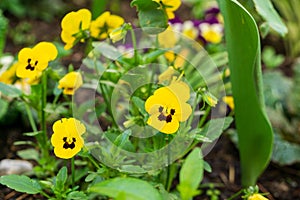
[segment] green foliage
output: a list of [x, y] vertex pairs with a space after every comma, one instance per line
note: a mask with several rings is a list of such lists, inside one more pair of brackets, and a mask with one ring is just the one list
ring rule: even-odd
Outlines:
[[0, 83], [0, 93], [3, 93], [1, 94], [8, 97], [15, 98], [20, 97], [22, 95], [22, 91], [18, 89], [17, 88], [10, 85], [5, 84], [1, 82]]
[[9, 103], [5, 100], [1, 98], [0, 99], [0, 109], [1, 107], [0, 114], [0, 119], [2, 119], [2, 118], [6, 113], [8, 109], [9, 105]]
[[285, 57], [282, 55], [276, 55], [275, 49], [269, 46], [265, 46], [262, 53], [262, 60], [266, 67], [271, 68], [279, 67], [284, 61]]
[[272, 157], [272, 161], [277, 163], [281, 165], [289, 165], [300, 161], [299, 159], [300, 151], [299, 123], [299, 109], [300, 111], [299, 102], [299, 89], [300, 65], [297, 63], [293, 66], [294, 70], [294, 76], [292, 79], [283, 75], [282, 73], [275, 71], [269, 71], [265, 72], [263, 77], [264, 83], [264, 91], [266, 99], [265, 100], [267, 107], [267, 112], [273, 127], [275, 136], [274, 139], [274, 147]]
[[1, 9], [0, 10], [0, 57], [2, 56], [5, 45], [6, 39], [6, 35], [8, 27], [8, 21], [3, 15]]
[[42, 19], [42, 20], [49, 21], [53, 20], [55, 16], [66, 9], [66, 5], [63, 1], [59, 0], [42, 0], [38, 1], [30, 0], [23, 1], [25, 0], [1, 0], [0, 3], [0, 9], [7, 11], [13, 15], [21, 19], [26, 17]]
[[118, 200], [126, 199], [127, 200], [158, 200], [162, 199], [161, 195], [160, 194], [152, 185], [145, 181], [139, 179], [126, 177], [128, 178], [122, 178], [118, 178], [110, 179], [96, 184], [91, 186], [89, 189], [90, 192], [94, 192], [95, 193], [105, 195], [114, 198]]
[[287, 28], [281, 19], [277, 12], [274, 8], [272, 4], [271, 0], [253, 0], [255, 7], [258, 13], [265, 19], [268, 26], [269, 26], [277, 32], [282, 36], [284, 36], [287, 34], [288, 30]]
[[41, 192], [42, 190], [41, 185], [35, 180], [23, 175], [6, 175], [0, 177], [0, 183], [15, 190], [19, 192], [23, 192], [29, 194], [36, 194]]
[[285, 38], [284, 37], [285, 46], [287, 53], [288, 56], [294, 59], [300, 55], [300, 34], [299, 30], [300, 18], [300, 14], [298, 11], [300, 4], [299, 0], [272, 0], [276, 8], [284, 20], [285, 23], [288, 29], [288, 32]]
[[137, 8], [140, 26], [146, 33], [153, 34], [157, 34], [164, 31], [168, 26], [168, 18], [164, 10], [159, 8], [159, 4], [157, 2], [150, 0], [134, 0], [131, 2], [131, 6], [136, 6]]
[[235, 0], [220, 0], [219, 3], [224, 19], [225, 25], [227, 46], [229, 57], [229, 64], [231, 75], [230, 75], [235, 106], [235, 116], [239, 142], [239, 146], [242, 174], [242, 184], [245, 186], [255, 185], [257, 179], [267, 165], [271, 157], [273, 136], [272, 130], [269, 122], [264, 110], [264, 99], [262, 91], [260, 57], [260, 44], [258, 30], [255, 21], [247, 11]]
[[55, 179], [54, 190], [55, 193], [59, 194], [63, 192], [64, 190], [65, 192], [65, 186], [67, 179], [68, 175], [67, 177], [67, 169], [65, 166], [61, 168], [57, 174], [57, 175]]
[[200, 193], [200, 191], [196, 189], [198, 188], [201, 181], [202, 181], [204, 168], [203, 159], [202, 153], [200, 148], [196, 147], [197, 148], [194, 148], [192, 152], [189, 154], [184, 162], [180, 171], [179, 178], [180, 183], [177, 187], [183, 200], [187, 200], [191, 199], [195, 196]]

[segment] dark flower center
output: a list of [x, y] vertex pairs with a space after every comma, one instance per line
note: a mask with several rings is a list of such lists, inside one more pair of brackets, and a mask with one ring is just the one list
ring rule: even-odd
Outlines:
[[64, 143], [63, 148], [66, 149], [70, 148], [71, 149], [75, 148], [75, 146], [76, 138], [72, 137], [72, 141], [70, 144], [67, 137], [64, 137], [63, 139]]
[[168, 123], [172, 121], [172, 117], [175, 113], [175, 109], [170, 109], [170, 113], [169, 115], [166, 109], [166, 114], [167, 114], [166, 116], [163, 112], [163, 108], [164, 109], [161, 105], [158, 110], [160, 114], [158, 117], [158, 120], [161, 121], [166, 121]]
[[38, 61], [35, 61], [34, 65], [31, 65], [31, 60], [30, 57], [27, 61], [28, 65], [26, 67], [27, 70], [34, 71], [35, 68], [38, 63]]

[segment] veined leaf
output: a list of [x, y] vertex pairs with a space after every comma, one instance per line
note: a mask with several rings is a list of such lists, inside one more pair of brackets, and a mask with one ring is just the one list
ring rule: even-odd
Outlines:
[[200, 148], [195, 148], [187, 157], [180, 171], [180, 178], [179, 176], [180, 183], [177, 187], [183, 200], [188, 200], [200, 193], [197, 189], [203, 177], [204, 165], [202, 153]]
[[18, 89], [11, 85], [3, 84], [5, 83], [0, 82], [0, 94], [2, 93], [3, 95], [14, 98], [18, 97], [22, 95], [22, 91]]
[[235, 118], [239, 141], [239, 146], [242, 175], [242, 184], [245, 186], [255, 185], [257, 178], [267, 166], [271, 156], [272, 148], [273, 134], [271, 126], [264, 109], [264, 99], [262, 87], [262, 77], [260, 60], [261, 56], [259, 34], [256, 24], [252, 16], [235, 0], [218, 0], [222, 14], [224, 18], [226, 43], [229, 57], [229, 64], [231, 75], [232, 91], [235, 104]]
[[29, 177], [22, 175], [8, 175], [4, 176], [1, 176], [0, 179], [0, 183], [19, 192], [21, 192], [31, 194], [36, 194], [42, 191], [40, 184], [35, 180], [29, 178]]
[[168, 19], [167, 15], [164, 10], [159, 8], [159, 4], [156, 2], [152, 0], [134, 0], [131, 2], [131, 6], [136, 6], [138, 11], [138, 16], [140, 25], [145, 32], [149, 34], [157, 34], [164, 31], [168, 26]]
[[116, 178], [107, 180], [96, 184], [90, 187], [89, 190], [90, 192], [94, 192], [99, 194], [106, 195], [113, 198], [131, 200], [160, 200], [162, 199], [160, 193], [151, 185], [148, 182], [134, 178], [130, 178], [128, 177], [126, 178]]
[[256, 9], [259, 14], [265, 19], [267, 24], [273, 29], [277, 32], [282, 36], [286, 35], [288, 31], [287, 27], [285, 25], [277, 12], [274, 8], [271, 1], [269, 0], [253, 0]]

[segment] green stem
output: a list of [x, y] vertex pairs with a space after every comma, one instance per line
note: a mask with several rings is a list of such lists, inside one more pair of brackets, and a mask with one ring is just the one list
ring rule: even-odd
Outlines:
[[[205, 122], [210, 112], [211, 108], [210, 105], [205, 111], [204, 115], [202, 117], [199, 122], [198, 127], [199, 128], [201, 128]], [[193, 142], [190, 146], [182, 155], [182, 157], [185, 155], [194, 148], [195, 148], [195, 147], [198, 143], [198, 141], [193, 141]]]
[[208, 107], [205, 111], [204, 115], [202, 117], [199, 122], [198, 127], [201, 128], [205, 122], [211, 110], [211, 108], [209, 105]]
[[171, 164], [170, 155], [170, 144], [169, 146], [170, 141], [171, 137], [170, 139], [170, 134], [168, 134], [167, 138], [167, 142], [166, 142], [168, 150], [167, 157], [167, 174], [166, 183], [165, 187], [167, 191], [169, 191], [171, 186], [170, 173], [171, 169], [170, 171], [170, 162]]
[[194, 113], [196, 109], [197, 105], [200, 100], [201, 95], [200, 95], [197, 93], [193, 103], [192, 109], [192, 113], [191, 116], [187, 122], [186, 127], [192, 126], [191, 125], [194, 117]]
[[138, 63], [138, 59], [137, 46], [136, 38], [133, 28], [131, 27], [130, 29], [132, 41], [132, 43], [134, 50], [134, 63], [137, 64]]
[[227, 200], [232, 200], [238, 197], [243, 191], [244, 190], [241, 190], [239, 191], [228, 198]]
[[42, 134], [41, 138], [42, 146], [42, 156], [47, 158], [49, 154], [48, 149], [49, 149], [48, 144], [47, 132], [46, 121], [46, 113], [44, 109], [45, 109], [47, 101], [47, 71], [44, 71], [42, 77], [42, 91], [41, 96], [42, 94], [41, 103], [41, 107], [40, 112], [41, 110], [41, 124]]
[[71, 160], [71, 173], [72, 185], [73, 189], [75, 185], [75, 166], [74, 157], [72, 157]]
[[112, 122], [115, 127], [119, 127], [118, 126], [113, 116], [112, 108], [111, 107], [111, 103], [109, 102], [109, 98], [107, 96], [108, 93], [104, 86], [100, 83], [99, 84], [99, 88], [100, 86], [101, 93], [106, 104], [108, 109], [108, 111], [110, 115], [111, 117], [112, 115]]
[[42, 191], [40, 191], [40, 194], [44, 196], [48, 199], [52, 199], [51, 198], [49, 195]]
[[34, 121], [32, 113], [28, 104], [26, 103], [25, 102], [25, 107], [28, 117], [31, 127], [34, 132], [38, 132], [38, 130], [36, 126], [35, 121]]
[[[92, 163], [98, 170], [102, 168], [98, 165], [98, 164], [90, 154], [91, 153], [86, 154], [88, 155], [88, 158]], [[87, 146], [86, 148], [85, 146], [83, 147], [84, 151], [87, 151], [88, 152]]]

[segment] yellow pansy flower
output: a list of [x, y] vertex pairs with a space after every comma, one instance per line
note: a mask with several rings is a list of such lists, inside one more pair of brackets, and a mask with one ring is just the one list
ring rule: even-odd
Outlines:
[[17, 65], [16, 63], [14, 64], [7, 70], [3, 72], [0, 76], [0, 82], [7, 84], [13, 84], [14, 80], [15, 82], [16, 76], [15, 78], [16, 74]]
[[222, 41], [223, 33], [223, 25], [219, 24], [215, 24], [203, 23], [199, 25], [200, 33], [201, 31], [201, 36], [208, 42], [216, 44], [221, 42]]
[[112, 14], [108, 11], [106, 11], [98, 17], [98, 18], [91, 22], [90, 32], [92, 37], [100, 39], [106, 39], [111, 32], [115, 29], [119, 27], [124, 23], [124, 19], [122, 17], [115, 15], [110, 15]]
[[165, 9], [166, 12], [169, 19], [171, 19], [175, 18], [175, 16], [174, 11], [175, 11], [179, 8], [181, 4], [181, 0], [152, 0], [162, 5], [163, 9]]
[[234, 100], [232, 96], [225, 96], [222, 98], [223, 102], [224, 102], [229, 106], [231, 110], [234, 110]]
[[58, 87], [60, 89], [64, 88], [63, 93], [69, 95], [74, 95], [75, 92], [83, 83], [81, 74], [78, 72], [69, 72], [69, 73], [65, 75], [62, 79], [60, 79]]
[[168, 86], [162, 87], [156, 90], [153, 95], [148, 98], [145, 103], [145, 109], [149, 114], [150, 116], [147, 122], [147, 124], [158, 130], [163, 133], [170, 134], [174, 133], [178, 130], [179, 126], [179, 122], [186, 121], [192, 112], [191, 106], [187, 102], [190, 97], [190, 91], [189, 86], [185, 83], [181, 81], [175, 81]]
[[256, 193], [257, 194], [254, 194], [250, 196], [249, 196], [247, 200], [267, 200], [269, 199], [265, 197], [260, 194]]
[[62, 19], [61, 24], [62, 29], [61, 36], [62, 41], [67, 44], [63, 47], [67, 50], [72, 48], [76, 42], [81, 41], [83, 41], [88, 35], [87, 31], [89, 30], [91, 21], [91, 12], [87, 9], [81, 9], [75, 12], [73, 11], [69, 13]]
[[17, 67], [16, 71], [16, 75], [21, 78], [26, 78], [35, 79], [39, 77], [41, 75], [42, 71], [46, 69], [48, 65], [48, 62], [54, 60], [57, 56], [58, 52], [56, 48], [52, 43], [48, 42], [41, 42], [32, 48], [24, 48], [19, 52], [18, 57]]
[[52, 130], [53, 128], [53, 133], [51, 137], [51, 144], [53, 145], [54, 149], [54, 153], [57, 157], [65, 159], [67, 159], [71, 158], [77, 154], [82, 148], [84, 144], [84, 141], [81, 135], [86, 132], [86, 127], [78, 120], [74, 118], [63, 118], [60, 120], [56, 121], [53, 125]]

